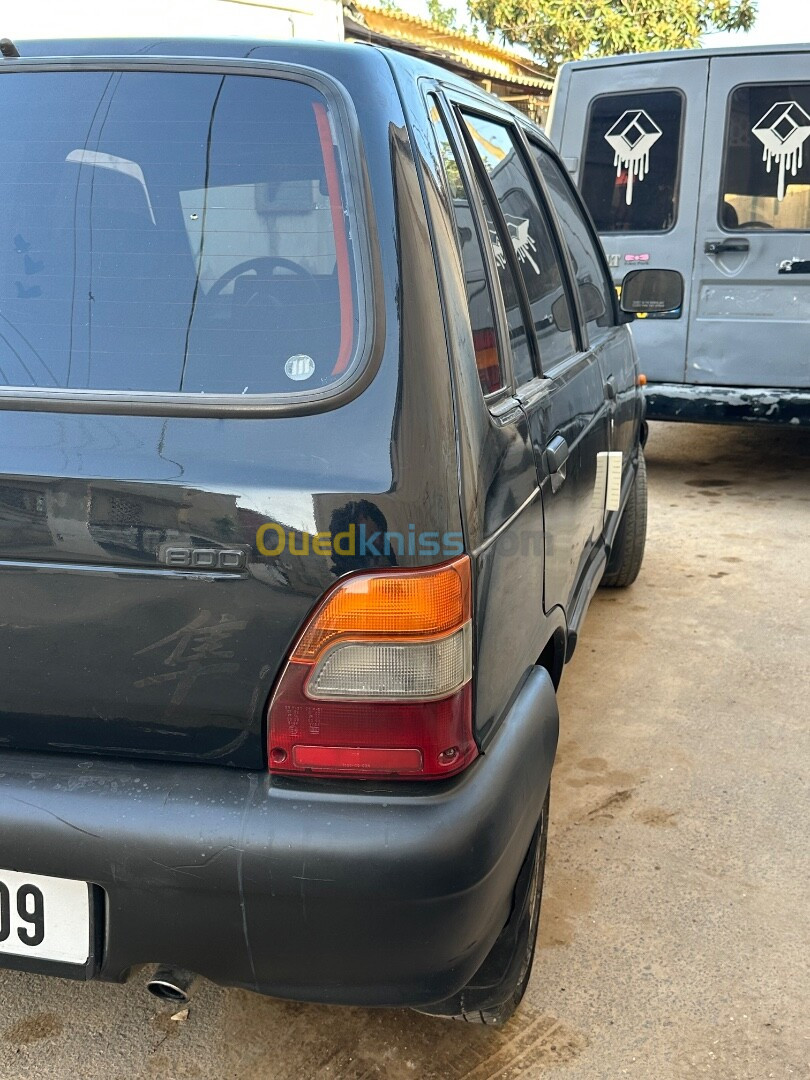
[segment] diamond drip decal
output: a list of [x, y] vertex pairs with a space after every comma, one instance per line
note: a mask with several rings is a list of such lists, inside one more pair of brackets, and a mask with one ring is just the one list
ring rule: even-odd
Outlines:
[[786, 181], [788, 170], [794, 177], [803, 166], [804, 144], [810, 135], [810, 117], [796, 101], [776, 103], [751, 130], [764, 146], [763, 157], [767, 171], [771, 172], [774, 160], [779, 163], [779, 172], [777, 197], [780, 202], [784, 199], [786, 192]]
[[530, 223], [528, 219], [505, 215], [508, 231], [516, 254], [520, 263], [529, 262], [537, 275], [540, 273], [540, 269], [532, 254], [536, 249], [536, 243], [529, 231]]
[[622, 168], [626, 168], [628, 172], [626, 195], [627, 206], [632, 204], [635, 178], [641, 183], [649, 172], [650, 164], [650, 150], [662, 135], [662, 131], [645, 110], [630, 110], [623, 113], [604, 137], [614, 151], [614, 163], [617, 168], [617, 176], [621, 175]]

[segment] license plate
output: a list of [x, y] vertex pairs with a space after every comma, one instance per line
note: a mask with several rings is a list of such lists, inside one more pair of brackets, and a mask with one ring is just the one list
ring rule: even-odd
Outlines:
[[86, 882], [0, 870], [0, 954], [10, 954], [69, 964], [84, 964], [88, 959], [90, 948], [90, 892]]

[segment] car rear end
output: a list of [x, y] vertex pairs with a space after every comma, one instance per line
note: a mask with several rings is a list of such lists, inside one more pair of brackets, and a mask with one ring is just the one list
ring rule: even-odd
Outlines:
[[474, 582], [463, 535], [452, 390], [442, 313], [420, 185], [394, 80], [381, 53], [357, 48], [148, 42], [94, 43], [19, 43], [23, 56], [0, 67], [4, 145], [0, 290], [0, 964], [54, 974], [120, 981], [135, 964], [160, 963], [272, 994], [313, 1000], [416, 1005], [448, 996], [473, 975], [508, 916], [511, 891], [534, 829], [537, 763], [550, 770], [556, 736], [553, 690], [543, 671], [526, 681], [500, 734], [481, 755], [474, 719]]

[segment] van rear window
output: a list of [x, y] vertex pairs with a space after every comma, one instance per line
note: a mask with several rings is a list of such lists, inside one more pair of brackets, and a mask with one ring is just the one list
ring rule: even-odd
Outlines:
[[355, 361], [359, 316], [350, 208], [340, 148], [326, 97], [308, 83], [283, 78], [230, 74], [88, 71], [16, 73], [1, 76], [0, 247], [0, 386], [205, 394], [274, 394], [318, 390], [346, 375]]
[[723, 187], [720, 210], [720, 223], [729, 231], [765, 229], [785, 231], [810, 231], [810, 87], [810, 83], [745, 85], [736, 88], [731, 95], [726, 140]]
[[676, 223], [682, 132], [683, 99], [678, 91], [651, 91], [597, 97], [591, 104], [580, 189], [600, 233], [669, 231]]

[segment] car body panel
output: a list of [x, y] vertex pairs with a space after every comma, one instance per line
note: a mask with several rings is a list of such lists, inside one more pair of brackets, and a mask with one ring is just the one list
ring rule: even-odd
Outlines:
[[[344, 529], [365, 499], [390, 531], [408, 535], [409, 526], [460, 533], [455, 437], [445, 340], [419, 185], [407, 143], [397, 133], [404, 125], [399, 101], [391, 95], [361, 115], [365, 165], [375, 192], [375, 215], [382, 228], [380, 254], [387, 308], [374, 331], [383, 338], [379, 371], [361, 395], [319, 414], [265, 419], [139, 416], [0, 410], [0, 556], [4, 565], [3, 691], [0, 701], [5, 746], [220, 761], [257, 769], [265, 763], [264, 714], [273, 683], [301, 622], [333, 579], [365, 562], [300, 553], [310, 536], [339, 521]], [[244, 551], [243, 571], [173, 570], [164, 561], [165, 548]], [[350, 85], [388, 67], [377, 53], [358, 49], [358, 64], [333, 73]], [[268, 523], [294, 536], [276, 557], [262, 554], [256, 534]], [[401, 565], [426, 563], [429, 557], [400, 550], [394, 560]], [[418, 404], [423, 393], [438, 405], [430, 419]], [[288, 47], [284, 55], [293, 63], [311, 53]], [[346, 454], [346, 432], [364, 432]], [[400, 340], [411, 358], [400, 373]], [[404, 292], [411, 301], [400, 310], [395, 298]], [[392, 166], [400, 203], [393, 203]], [[325, 49], [345, 62], [345, 51]]]
[[319, 784], [312, 789], [247, 770], [3, 752], [0, 761], [4, 778], [0, 864], [26, 871], [89, 880], [104, 894], [97, 920], [101, 943], [86, 966], [71, 968], [2, 956], [4, 965], [82, 978], [124, 979], [132, 966], [158, 962], [191, 969], [216, 981], [279, 996], [348, 1004], [417, 1005], [440, 999], [458, 990], [477, 969], [507, 916], [512, 887], [540, 813], [554, 757], [559, 721], [549, 672], [537, 667], [524, 681], [501, 731], [483, 757], [457, 779], [430, 786]]

